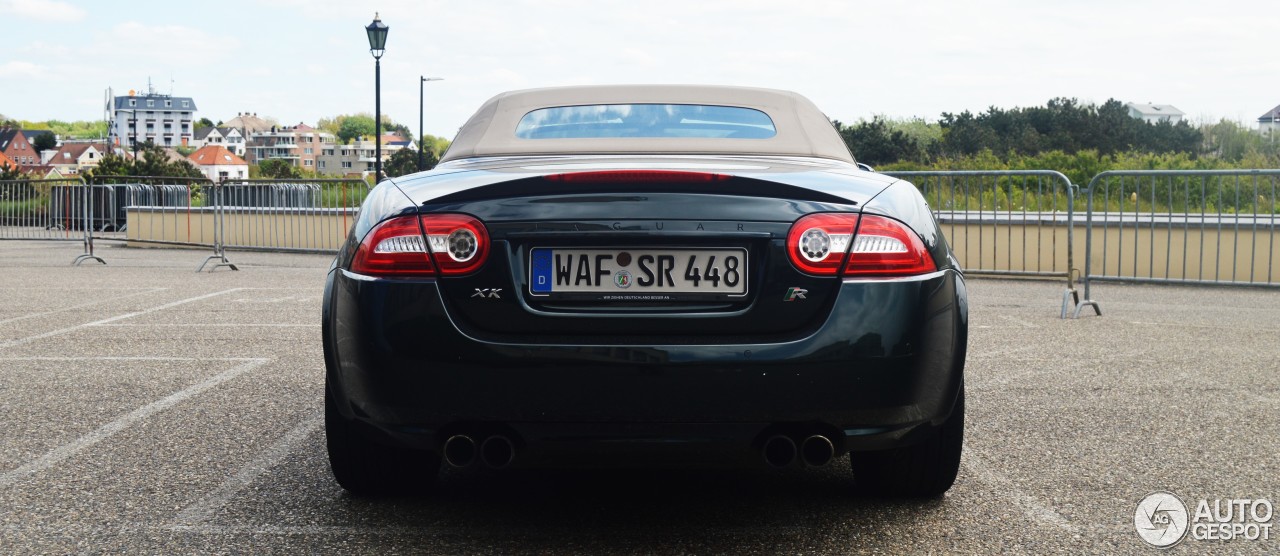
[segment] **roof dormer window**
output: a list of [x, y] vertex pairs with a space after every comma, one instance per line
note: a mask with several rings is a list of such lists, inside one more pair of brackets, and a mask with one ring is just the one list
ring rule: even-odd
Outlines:
[[151, 99], [147, 100], [147, 107], [154, 107], [154, 100], [149, 100]]

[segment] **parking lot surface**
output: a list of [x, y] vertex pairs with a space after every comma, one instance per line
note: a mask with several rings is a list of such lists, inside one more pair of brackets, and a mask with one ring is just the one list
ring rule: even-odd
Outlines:
[[[939, 500], [894, 500], [858, 496], [846, 458], [820, 469], [532, 469], [444, 471], [434, 493], [372, 500], [350, 498], [331, 480], [324, 447], [319, 306], [329, 256], [232, 252], [240, 271], [193, 272], [206, 251], [99, 248], [108, 265], [69, 266], [79, 244], [7, 241], [0, 246], [0, 553], [713, 553], [717, 554], [986, 553], [1157, 553], [1134, 532], [1134, 513], [1140, 499], [1154, 491], [1170, 490], [1186, 501], [1240, 498], [1280, 500], [1280, 291], [1095, 284], [1105, 316], [1058, 320], [1062, 283], [970, 279], [971, 329], [967, 374], [966, 446], [957, 485]], [[1184, 541], [1173, 552], [1280, 553], [1280, 530], [1268, 540]]]

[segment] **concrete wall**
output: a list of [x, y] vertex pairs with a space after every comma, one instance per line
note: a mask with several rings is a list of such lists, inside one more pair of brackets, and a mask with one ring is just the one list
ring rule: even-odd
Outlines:
[[[334, 252], [341, 246], [355, 218], [355, 209], [277, 209], [269, 211], [265, 209], [240, 208], [225, 210], [224, 244], [229, 247], [245, 247]], [[187, 209], [165, 209], [146, 207], [132, 207], [127, 209], [126, 238], [130, 244], [152, 243], [213, 245], [214, 241], [214, 210], [208, 207]]]

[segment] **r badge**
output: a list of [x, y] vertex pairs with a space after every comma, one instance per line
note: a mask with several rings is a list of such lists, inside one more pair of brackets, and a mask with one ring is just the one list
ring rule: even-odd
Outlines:
[[783, 301], [785, 302], [789, 302], [797, 300], [806, 300], [807, 289], [792, 287], [785, 293]]

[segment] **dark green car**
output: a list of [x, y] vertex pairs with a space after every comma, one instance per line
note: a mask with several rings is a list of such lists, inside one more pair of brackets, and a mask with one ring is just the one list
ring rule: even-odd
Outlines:
[[968, 320], [964, 277], [923, 198], [913, 184], [861, 169], [824, 115], [807, 99], [785, 91], [709, 86], [595, 86], [517, 91], [492, 98], [466, 123], [436, 169], [382, 182], [371, 192], [327, 279], [323, 310], [328, 450], [336, 480], [354, 494], [374, 494], [434, 480], [442, 461], [453, 466], [553, 465], [622, 459], [640, 465], [672, 463], [819, 467], [848, 453], [857, 483], [867, 491], [914, 496], [942, 494], [954, 483], [960, 457], [964, 414], [963, 376]]

